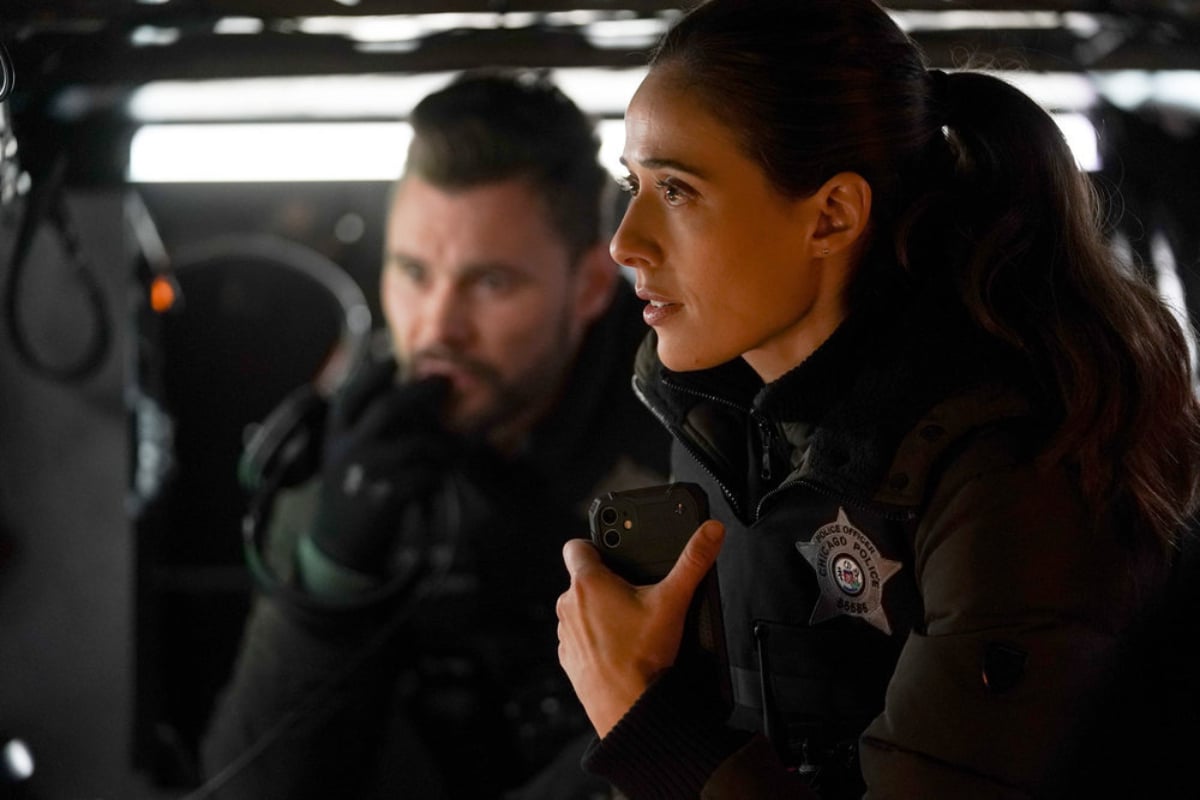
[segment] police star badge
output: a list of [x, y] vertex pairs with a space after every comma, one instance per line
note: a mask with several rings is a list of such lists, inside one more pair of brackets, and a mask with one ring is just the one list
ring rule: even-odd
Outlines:
[[811, 625], [842, 614], [859, 618], [886, 634], [891, 635], [891, 627], [882, 603], [883, 587], [890, 578], [902, 569], [903, 563], [885, 558], [868, 536], [850, 522], [843, 508], [839, 507], [836, 520], [818, 528], [810, 541], [796, 542], [796, 548], [815, 571], [821, 592], [810, 618]]

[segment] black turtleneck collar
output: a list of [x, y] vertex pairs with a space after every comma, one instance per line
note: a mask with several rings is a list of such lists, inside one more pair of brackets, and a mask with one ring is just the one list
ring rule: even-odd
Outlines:
[[814, 422], [821, 419], [846, 395], [876, 344], [875, 340], [883, 328], [877, 315], [864, 311], [850, 316], [812, 353], [802, 362], [774, 381], [763, 386], [755, 399], [754, 406], [765, 415], [780, 422]]

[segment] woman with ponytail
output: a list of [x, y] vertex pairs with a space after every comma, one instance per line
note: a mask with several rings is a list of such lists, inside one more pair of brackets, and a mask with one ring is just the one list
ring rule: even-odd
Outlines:
[[[1018, 90], [987, 73], [930, 71], [913, 43], [872, 0], [712, 0], [693, 9], [665, 35], [627, 112], [624, 157], [632, 201], [610, 247], [615, 260], [635, 271], [650, 333], [639, 358], [634, 388], [675, 436], [673, 476], [705, 487], [714, 520], [701, 525], [669, 577], [651, 587], [631, 587], [606, 569], [588, 542], [572, 541], [563, 552], [572, 587], [559, 599], [559, 656], [599, 736], [583, 763], [633, 798], [1047, 797], [1068, 793], [1085, 727], [1100, 718], [1125, 637], [1160, 592], [1197, 493], [1200, 422], [1184, 332], [1150, 286], [1113, 256], [1099, 226], [1102, 210], [1051, 117]], [[688, 603], [713, 563], [718, 568], [732, 698], [727, 704], [710, 675], [679, 656]]]

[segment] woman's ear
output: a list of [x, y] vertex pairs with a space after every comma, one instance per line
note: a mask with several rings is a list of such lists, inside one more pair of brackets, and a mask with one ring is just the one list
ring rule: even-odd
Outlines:
[[847, 250], [864, 239], [869, 226], [872, 198], [871, 185], [859, 174], [852, 172], [843, 172], [835, 175], [825, 182], [812, 198], [816, 201], [819, 216], [811, 244], [813, 257], [824, 258]]

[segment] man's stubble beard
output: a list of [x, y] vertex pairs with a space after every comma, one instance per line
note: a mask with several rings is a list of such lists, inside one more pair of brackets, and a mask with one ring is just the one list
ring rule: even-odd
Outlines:
[[489, 389], [490, 400], [484, 408], [472, 414], [458, 413], [451, 407], [445, 421], [450, 430], [471, 437], [485, 439], [501, 450], [515, 449], [531, 429], [553, 406], [559, 398], [576, 353], [578, 342], [570, 340], [570, 322], [565, 309], [557, 318], [555, 336], [546, 339], [543, 352], [531, 361], [531, 366], [508, 380], [491, 365], [451, 351], [429, 349], [416, 354], [414, 364], [429, 358], [452, 363], [468, 372]]

